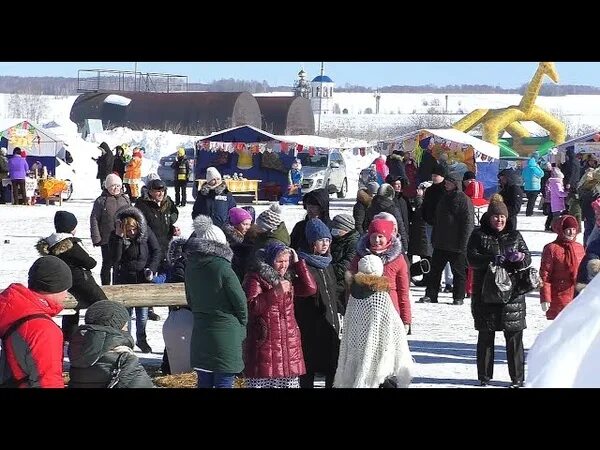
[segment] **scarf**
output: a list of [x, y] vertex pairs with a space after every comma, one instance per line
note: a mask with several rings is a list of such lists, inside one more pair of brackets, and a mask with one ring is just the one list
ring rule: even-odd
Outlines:
[[300, 251], [298, 253], [299, 257], [305, 260], [307, 264], [313, 267], [320, 269], [325, 269], [332, 261], [332, 256], [330, 255], [325, 256], [310, 254]]
[[576, 258], [574, 247], [575, 240], [571, 241], [559, 238], [560, 239], [555, 240], [555, 243], [564, 249], [566, 262], [567, 266], [569, 269], [572, 280], [574, 284], [576, 281], [578, 270], [579, 265]]

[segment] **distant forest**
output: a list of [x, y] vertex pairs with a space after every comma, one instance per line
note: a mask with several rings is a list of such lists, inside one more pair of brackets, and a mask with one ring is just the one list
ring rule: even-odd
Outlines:
[[[77, 95], [78, 78], [52, 77], [30, 77], [0, 76], [0, 93], [16, 94], [67, 95]], [[383, 93], [451, 93], [474, 94], [523, 94], [528, 84], [524, 83], [520, 88], [509, 89], [488, 85], [448, 85], [444, 86], [428, 85], [413, 86], [403, 85], [382, 86], [378, 90]], [[208, 83], [188, 83], [187, 90], [192, 91], [232, 92], [246, 91], [252, 93], [281, 92], [292, 91], [292, 86], [271, 86], [266, 82], [239, 80], [231, 78], [218, 80]], [[581, 85], [559, 85], [547, 83], [541, 87], [540, 95], [547, 96], [580, 95], [591, 95], [600, 94], [600, 87]], [[373, 93], [375, 89], [357, 85], [347, 84], [343, 86], [336, 86], [336, 92], [352, 92]], [[107, 81], [106, 77], [103, 82]]]

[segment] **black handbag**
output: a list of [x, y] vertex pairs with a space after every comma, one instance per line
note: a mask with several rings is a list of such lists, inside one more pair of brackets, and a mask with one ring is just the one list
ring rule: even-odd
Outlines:
[[511, 275], [511, 277], [513, 280], [513, 297], [524, 295], [530, 292], [539, 288], [541, 281], [538, 270], [533, 267], [529, 267], [518, 271]]
[[482, 302], [488, 304], [507, 304], [511, 298], [513, 290], [513, 282], [506, 269], [500, 266], [490, 263], [484, 277], [482, 289]]

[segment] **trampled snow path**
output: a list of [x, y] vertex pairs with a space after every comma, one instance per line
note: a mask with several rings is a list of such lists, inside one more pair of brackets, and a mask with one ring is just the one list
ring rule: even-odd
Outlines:
[[[473, 327], [469, 299], [461, 306], [452, 306], [451, 294], [440, 294], [440, 304], [425, 304], [415, 303], [423, 294], [424, 288], [411, 287], [411, 296], [413, 315], [413, 334], [409, 338], [410, 347], [416, 362], [416, 373], [411, 387], [469, 387], [478, 385], [475, 358], [477, 334]], [[23, 206], [1, 205], [0, 210], [0, 287], [4, 288], [12, 282], [26, 283], [28, 268], [38, 256], [34, 246], [38, 239], [49, 235], [53, 230], [53, 217], [59, 206]], [[518, 216], [519, 226], [532, 253], [534, 266], [539, 267], [541, 252], [545, 244], [553, 240], [556, 235], [542, 231], [545, 217], [538, 210], [533, 217]], [[92, 205], [89, 200], [76, 200], [63, 203], [62, 209], [70, 211], [77, 216], [79, 223], [77, 233], [90, 253], [97, 261], [101, 261], [100, 249], [92, 246], [89, 236], [89, 217]], [[539, 295], [535, 293], [527, 297], [527, 328], [524, 333], [524, 343], [526, 350], [531, 346], [537, 334], [549, 324], [539, 306]], [[149, 321], [147, 326], [148, 340], [155, 353], [148, 355], [138, 353], [144, 364], [159, 367], [164, 346], [162, 339], [162, 323], [167, 315], [167, 308], [155, 308], [163, 321], [155, 322]], [[507, 369], [503, 334], [497, 332], [496, 343], [496, 366], [492, 386], [507, 386], [510, 380]], [[284, 206], [284, 219], [289, 229], [305, 215], [301, 206]], [[180, 218], [177, 224], [182, 230], [184, 236], [190, 235], [192, 228], [191, 217], [192, 203], [180, 210]], [[336, 200], [332, 198], [331, 215], [345, 212], [350, 214], [354, 199]], [[267, 205], [257, 205], [257, 214], [266, 209]], [[92, 271], [99, 282], [99, 266]], [[173, 196], [172, 187], [168, 193]]]

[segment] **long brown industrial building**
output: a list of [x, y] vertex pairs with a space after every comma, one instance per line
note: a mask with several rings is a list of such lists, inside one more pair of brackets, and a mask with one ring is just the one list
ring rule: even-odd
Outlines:
[[279, 134], [314, 134], [314, 119], [309, 100], [299, 97], [286, 96], [256, 97], [247, 92], [185, 92], [169, 93], [110, 91], [83, 93], [75, 101], [71, 109], [70, 118], [82, 130], [86, 119], [101, 119], [106, 130], [121, 126], [136, 130], [147, 129], [157, 129], [176, 133], [203, 136], [227, 128], [242, 125], [249, 125]]

